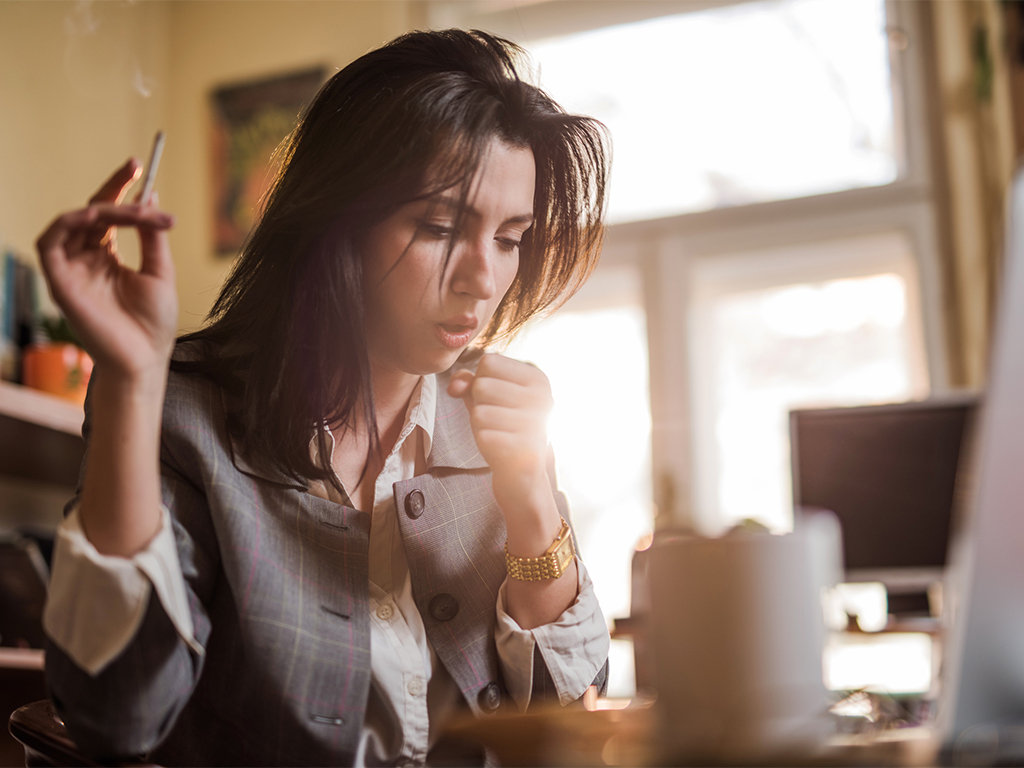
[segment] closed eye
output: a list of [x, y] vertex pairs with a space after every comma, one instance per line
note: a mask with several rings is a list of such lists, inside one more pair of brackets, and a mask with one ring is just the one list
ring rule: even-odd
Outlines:
[[422, 221], [418, 223], [418, 230], [428, 237], [439, 240], [447, 240], [453, 237], [455, 233], [454, 228], [449, 225]]
[[496, 238], [499, 248], [504, 251], [510, 253], [518, 249], [520, 245], [520, 240], [509, 238]]

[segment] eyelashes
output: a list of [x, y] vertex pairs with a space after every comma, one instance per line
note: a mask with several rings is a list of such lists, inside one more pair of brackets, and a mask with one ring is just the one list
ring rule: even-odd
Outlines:
[[[447, 242], [454, 238], [458, 239], [459, 233], [452, 226], [426, 221], [418, 221], [417, 226], [418, 233], [427, 238], [442, 242]], [[510, 237], [494, 237], [500, 251], [508, 253], [514, 252], [520, 247], [521, 239]]]
[[427, 222], [418, 222], [418, 231], [424, 234], [429, 238], [439, 240], [449, 240], [454, 235], [454, 230], [452, 227], [440, 224], [435, 224]]

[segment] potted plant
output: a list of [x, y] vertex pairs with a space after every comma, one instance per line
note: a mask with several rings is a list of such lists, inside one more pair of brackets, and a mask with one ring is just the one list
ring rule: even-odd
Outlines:
[[24, 350], [22, 362], [22, 377], [24, 385], [53, 394], [80, 404], [84, 403], [89, 379], [93, 366], [92, 358], [85, 352], [66, 319], [62, 317], [50, 317], [42, 320], [42, 333], [47, 342], [30, 345]]

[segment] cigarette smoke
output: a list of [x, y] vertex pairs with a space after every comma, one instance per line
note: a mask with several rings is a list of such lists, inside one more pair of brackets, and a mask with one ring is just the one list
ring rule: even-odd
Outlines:
[[156, 87], [156, 80], [145, 72], [140, 55], [147, 43], [142, 34], [146, 28], [144, 16], [147, 12], [146, 4], [133, 2], [109, 2], [97, 3], [92, 0], [78, 0], [64, 19], [66, 42], [64, 57], [65, 73], [70, 84], [80, 96], [94, 101], [109, 102], [123, 99], [126, 93], [145, 98], [151, 97]]

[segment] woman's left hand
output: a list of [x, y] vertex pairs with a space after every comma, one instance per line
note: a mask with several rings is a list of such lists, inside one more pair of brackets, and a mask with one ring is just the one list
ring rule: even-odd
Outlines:
[[[561, 532], [562, 522], [547, 471], [547, 443], [546, 424], [553, 402], [548, 378], [534, 366], [495, 354], [484, 354], [475, 373], [465, 370], [454, 373], [448, 387], [449, 395], [463, 398], [470, 413], [473, 433], [482, 455], [491, 467], [494, 496], [505, 517], [508, 552], [515, 557], [533, 558], [542, 556]], [[507, 579], [506, 610], [522, 629], [531, 629], [555, 621], [573, 602], [577, 593], [578, 575], [574, 562], [560, 578], [537, 581]]]
[[[454, 373], [448, 387], [449, 396], [463, 398], [470, 413], [472, 428], [479, 450], [491, 468], [495, 498], [505, 515], [509, 533], [509, 548], [516, 556], [533, 557], [543, 553], [560, 530], [560, 522], [546, 468], [548, 446], [546, 424], [553, 402], [549, 381], [543, 372], [532, 365], [495, 354], [484, 354], [475, 373], [464, 369]], [[531, 549], [540, 548], [538, 552], [513, 551], [514, 542]], [[531, 546], [529, 541], [535, 538], [538, 544]]]

